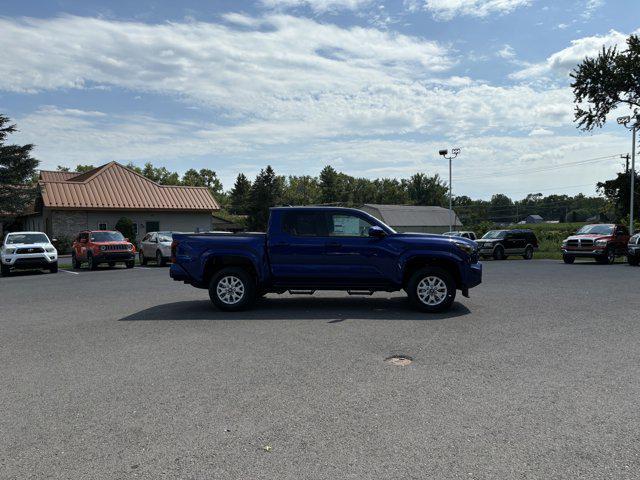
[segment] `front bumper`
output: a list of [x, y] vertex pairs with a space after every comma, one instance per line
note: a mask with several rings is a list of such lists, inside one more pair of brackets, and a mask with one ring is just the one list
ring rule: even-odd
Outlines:
[[479, 285], [482, 281], [482, 263], [475, 263], [470, 265], [466, 272], [462, 287], [463, 292], [469, 289]]
[[112, 262], [117, 262], [130, 261], [135, 259], [135, 252], [131, 251], [124, 252], [100, 252], [100, 254], [94, 254], [93, 259], [95, 263]]
[[590, 258], [601, 257], [605, 255], [605, 250], [601, 248], [602, 249], [580, 250], [575, 250], [563, 248], [562, 251], [563, 255], [578, 257], [588, 257]]
[[631, 246], [632, 245], [628, 246], [628, 255], [631, 256], [640, 256], [640, 245], [635, 245]]
[[26, 269], [33, 268], [47, 268], [58, 261], [57, 253], [48, 253], [27, 254], [20, 254], [2, 255], [1, 260], [2, 264], [11, 268], [21, 269], [22, 268]]

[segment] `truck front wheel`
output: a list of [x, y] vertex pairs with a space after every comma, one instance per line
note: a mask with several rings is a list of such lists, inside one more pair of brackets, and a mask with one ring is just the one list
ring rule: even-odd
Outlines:
[[411, 277], [407, 285], [406, 290], [410, 301], [413, 306], [421, 311], [433, 313], [447, 310], [451, 305], [455, 299], [456, 291], [455, 283], [451, 275], [444, 269], [437, 267], [426, 267], [415, 272]]
[[220, 309], [226, 311], [239, 311], [249, 308], [255, 299], [256, 289], [254, 280], [248, 272], [241, 268], [233, 267], [229, 267], [220, 270], [214, 274], [211, 280], [209, 288], [209, 295], [212, 302]]

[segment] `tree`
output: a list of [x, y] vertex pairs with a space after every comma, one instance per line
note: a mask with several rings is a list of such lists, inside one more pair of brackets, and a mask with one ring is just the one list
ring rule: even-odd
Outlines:
[[320, 186], [317, 178], [309, 176], [290, 176], [284, 179], [284, 186], [282, 200], [283, 204], [295, 206], [308, 205], [319, 203], [321, 197]]
[[575, 120], [580, 128], [587, 131], [592, 130], [596, 127], [602, 127], [606, 122], [607, 115], [618, 107], [624, 105], [632, 109], [634, 116], [640, 112], [640, 38], [636, 35], [631, 35], [627, 40], [627, 50], [620, 51], [615, 47], [603, 48], [596, 58], [586, 57], [574, 70], [571, 74], [573, 81], [571, 85], [573, 89], [576, 104], [575, 113]]
[[237, 177], [234, 186], [229, 194], [229, 207], [230, 213], [238, 215], [246, 215], [248, 211], [251, 186], [251, 183], [244, 174], [240, 173]]
[[320, 202], [326, 204], [339, 202], [342, 197], [343, 190], [342, 188], [340, 175], [332, 166], [325, 166], [320, 173], [319, 180], [321, 195]]
[[438, 174], [431, 177], [425, 174], [417, 173], [404, 182], [405, 184], [409, 199], [413, 204], [418, 205], [439, 206], [448, 205], [447, 198], [448, 192], [448, 188], [445, 182], [441, 180]]
[[[617, 178], [603, 182], [597, 183], [597, 190], [605, 196], [611, 203], [614, 206], [616, 218], [620, 219], [628, 217], [630, 204], [630, 172], [617, 173]], [[640, 195], [634, 195], [634, 208], [636, 212], [640, 210]], [[640, 184], [640, 175], [636, 174], [635, 181], [636, 186]]]
[[6, 145], [5, 141], [8, 135], [16, 132], [16, 126], [9, 124], [9, 118], [0, 114], [0, 213], [18, 214], [22, 212], [26, 206], [32, 203], [36, 196], [38, 187], [32, 182], [35, 177], [39, 161], [31, 156], [31, 152], [34, 146], [30, 144], [22, 145]]
[[248, 222], [249, 229], [254, 230], [265, 230], [268, 222], [269, 214], [269, 208], [277, 205], [280, 201], [282, 194], [281, 182], [270, 165], [269, 165], [258, 174], [251, 188], [249, 198], [248, 213], [249, 217]]
[[82, 173], [84, 173], [92, 170], [96, 168], [94, 165], [88, 164], [84, 165], [82, 164], [78, 164], [75, 169], [75, 172]]
[[117, 222], [115, 226], [115, 230], [119, 231], [124, 237], [129, 239], [131, 242], [135, 243], [136, 239], [136, 236], [134, 232], [132, 220], [126, 217], [121, 217]]

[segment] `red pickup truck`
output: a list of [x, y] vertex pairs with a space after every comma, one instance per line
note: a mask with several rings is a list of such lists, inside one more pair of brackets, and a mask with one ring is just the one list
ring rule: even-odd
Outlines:
[[563, 261], [568, 264], [574, 263], [576, 257], [583, 257], [594, 258], [598, 263], [607, 264], [611, 264], [615, 262], [616, 257], [626, 255], [627, 251], [627, 245], [630, 237], [628, 229], [624, 225], [608, 224], [594, 224], [592, 225], [585, 225], [578, 230], [575, 235], [569, 237], [563, 241], [562, 246]]
[[135, 264], [135, 247], [119, 231], [100, 231], [84, 231], [79, 233], [73, 243], [72, 250], [72, 260], [73, 268], [77, 269], [81, 268], [82, 263], [86, 262], [91, 270], [95, 270], [100, 263], [107, 263], [111, 268], [118, 262], [124, 262], [127, 268], [133, 268]]

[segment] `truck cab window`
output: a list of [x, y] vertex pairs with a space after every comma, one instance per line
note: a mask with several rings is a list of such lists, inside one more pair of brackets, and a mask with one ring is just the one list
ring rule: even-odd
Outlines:
[[373, 225], [369, 222], [357, 216], [342, 214], [329, 214], [329, 236], [352, 237], [369, 237], [369, 228]]
[[326, 236], [326, 227], [324, 215], [313, 212], [290, 212], [283, 216], [282, 225], [282, 230], [283, 232], [293, 236]]

